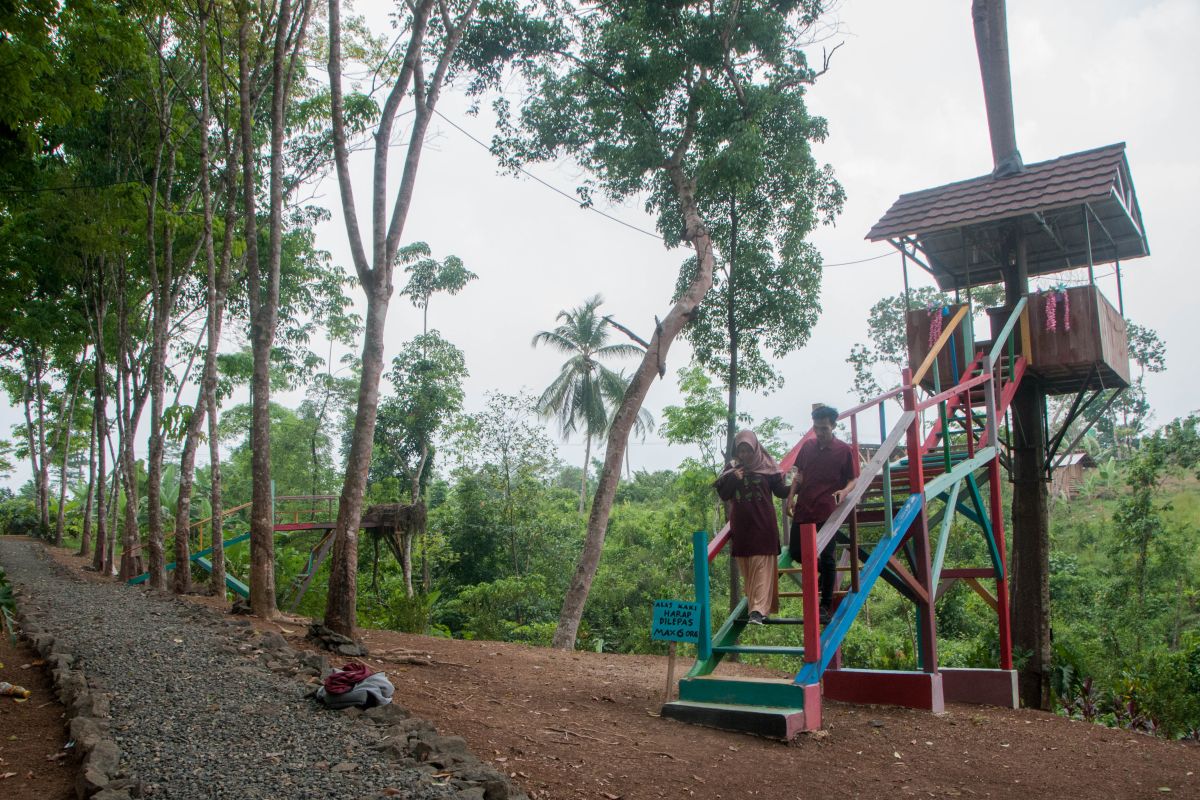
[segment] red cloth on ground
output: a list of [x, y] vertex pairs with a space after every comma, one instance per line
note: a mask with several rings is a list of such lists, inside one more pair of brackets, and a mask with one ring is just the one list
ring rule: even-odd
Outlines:
[[342, 694], [351, 690], [354, 686], [374, 673], [366, 665], [355, 662], [344, 664], [340, 671], [334, 671], [324, 680], [324, 687], [329, 694]]

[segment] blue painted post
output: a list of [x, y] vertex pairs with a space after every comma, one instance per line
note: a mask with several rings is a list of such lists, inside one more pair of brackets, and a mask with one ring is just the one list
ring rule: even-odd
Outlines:
[[694, 583], [695, 599], [699, 607], [700, 629], [697, 645], [697, 660], [706, 660], [712, 656], [711, 625], [707, 547], [707, 535], [705, 531], [696, 531], [693, 535], [694, 569]]

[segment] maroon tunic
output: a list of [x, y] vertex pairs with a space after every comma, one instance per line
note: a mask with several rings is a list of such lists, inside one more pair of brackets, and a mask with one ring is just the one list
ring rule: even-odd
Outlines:
[[720, 499], [730, 502], [730, 519], [732, 539], [732, 556], [737, 557], [767, 555], [777, 555], [780, 551], [779, 534], [776, 509], [772, 496], [786, 498], [789, 489], [780, 472], [769, 476], [747, 472], [740, 480], [730, 471], [716, 481], [716, 488]]
[[854, 475], [853, 450], [849, 445], [837, 439], [833, 439], [823, 446], [814, 438], [803, 444], [794, 465], [803, 475], [803, 481], [798, 490], [794, 518], [795, 523], [811, 523], [821, 525], [832, 515], [836, 507], [832, 493], [843, 488]]

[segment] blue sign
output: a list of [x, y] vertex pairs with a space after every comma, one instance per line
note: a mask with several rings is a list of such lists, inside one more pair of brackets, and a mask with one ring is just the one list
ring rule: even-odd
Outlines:
[[699, 641], [700, 627], [700, 612], [698, 603], [672, 600], [656, 600], [653, 607], [652, 628], [652, 640], [679, 641], [695, 644]]

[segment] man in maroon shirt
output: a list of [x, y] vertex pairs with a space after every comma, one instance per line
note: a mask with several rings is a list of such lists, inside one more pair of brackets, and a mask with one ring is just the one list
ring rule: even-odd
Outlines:
[[[851, 490], [855, 482], [853, 449], [834, 437], [833, 432], [838, 413], [834, 408], [817, 403], [812, 410], [814, 437], [802, 446], [795, 463], [797, 474], [791, 490], [793, 507], [789, 552], [793, 561], [799, 563], [801, 559], [799, 528], [801, 523], [813, 523], [819, 529], [833, 513], [845, 494]], [[828, 622], [831, 613], [836, 574], [835, 543], [832, 539], [819, 556], [818, 568], [821, 602], [820, 612], [822, 624]]]

